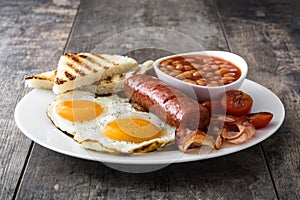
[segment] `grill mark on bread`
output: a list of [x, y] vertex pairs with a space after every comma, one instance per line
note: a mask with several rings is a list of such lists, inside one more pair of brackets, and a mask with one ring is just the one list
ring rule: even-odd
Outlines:
[[105, 69], [106, 70], [110, 68], [110, 67], [107, 66], [100, 63], [100, 61], [96, 59], [101, 59], [99, 60], [109, 63], [107, 64], [112, 64], [112, 62], [108, 59], [104, 58], [106, 57], [101, 56], [101, 54], [93, 54], [89, 53], [91, 54], [86, 55], [86, 58], [85, 59], [100, 67]]
[[26, 77], [25, 80], [35, 79], [42, 80], [50, 80], [46, 77], [42, 77], [33, 76], [29, 77]]
[[76, 72], [74, 73], [76, 73], [83, 76], [84, 75], [85, 75], [84, 71], [81, 70], [76, 67], [71, 63], [69, 63], [68, 61], [64, 64], [73, 70]]
[[102, 80], [101, 81], [100, 79], [98, 83], [110, 84], [110, 83], [117, 82], [124, 80], [126, 77], [124, 73], [120, 74], [119, 74], [112, 76], [110, 76]]
[[65, 56], [73, 61], [72, 63], [66, 63], [70, 68], [74, 69], [75, 72], [81, 75], [85, 75], [84, 71], [79, 69], [73, 65], [76, 63], [76, 64], [81, 66], [90, 71], [96, 72], [98, 72], [86, 63], [84, 62], [84, 58], [83, 60], [80, 56], [76, 56], [78, 55], [76, 54], [67, 53], [66, 55], [65, 53]]
[[65, 75], [69, 80], [73, 80], [77, 77], [75, 76], [70, 73], [66, 71], [65, 70]]
[[[116, 66], [120, 65], [106, 58], [100, 54], [90, 54], [93, 56], [97, 57], [97, 58], [102, 60], [108, 63], [109, 64], [113, 64], [111, 65]], [[102, 66], [105, 70], [109, 70], [107, 69], [111, 68], [105, 65], [102, 65], [98, 62], [95, 60], [98, 64], [98, 65]]]
[[82, 64], [82, 62], [79, 58], [74, 55], [67, 55], [72, 58], [71, 59], [79, 64]]
[[95, 73], [99, 72], [98, 71], [95, 66], [92, 65], [86, 62], [87, 61], [88, 61], [97, 66], [105, 68], [105, 66], [101, 65], [102, 64], [98, 62], [98, 61], [91, 57], [95, 54], [89, 54], [85, 55], [81, 54], [80, 55], [76, 54], [68, 54], [69, 57], [75, 62], [89, 70]]
[[62, 83], [67, 82], [67, 80], [56, 78], [55, 81], [56, 84], [59, 85], [64, 84]]
[[[100, 63], [95, 60], [95, 59], [90, 56], [86, 56], [85, 59], [96, 65], [100, 67], [105, 67]], [[95, 69], [93, 69], [93, 72], [97, 72], [97, 70]]]
[[26, 77], [25, 80], [36, 79], [44, 79], [42, 77], [30, 76], [31, 77]]
[[[45, 72], [40, 74], [27, 77], [25, 77], [25, 80], [47, 80], [53, 82], [54, 82], [55, 77], [57, 73], [57, 70], [52, 70], [54, 71]], [[51, 75], [49, 74], [52, 73]]]
[[[112, 90], [113, 84], [118, 81], [122, 79], [122, 83], [116, 84], [118, 88], [122, 88], [126, 76], [115, 76], [115, 75], [123, 73], [134, 67], [139, 64], [134, 59], [122, 56], [107, 54], [82, 53], [66, 52], [60, 59], [58, 65], [58, 72], [56, 76], [56, 80], [54, 81], [53, 90], [54, 94], [60, 94], [66, 91], [85, 86], [89, 89], [94, 88], [93, 83], [105, 79], [109, 76], [113, 77], [112, 79], [107, 81], [109, 85], [103, 88], [97, 87], [97, 92], [100, 91], [101, 93], [107, 90]], [[79, 82], [76, 85], [72, 84], [65, 84], [70, 81], [74, 82], [77, 78], [81, 78], [84, 80]], [[69, 73], [65, 73], [66, 70]]]
[[104, 82], [107, 83], [111, 83], [112, 81], [112, 77], [107, 77], [105, 80], [104, 78]]
[[[85, 64], [83, 60], [81, 60], [79, 56], [77, 57], [76, 55], [78, 54], [74, 54], [68, 53], [64, 55], [68, 56], [67, 57], [73, 61], [78, 65], [79, 65], [89, 70], [90, 71], [94, 70], [88, 65]], [[76, 73], [83, 75], [86, 74], [81, 70], [80, 70], [76, 67], [75, 67], [73, 63], [66, 63], [68, 66], [75, 70]]]
[[78, 56], [85, 59], [85, 58], [89, 57], [88, 56], [80, 54]]

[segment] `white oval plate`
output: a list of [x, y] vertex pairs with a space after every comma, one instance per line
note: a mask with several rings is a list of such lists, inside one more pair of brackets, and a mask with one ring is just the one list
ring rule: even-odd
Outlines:
[[254, 101], [252, 112], [258, 112], [263, 111], [272, 112], [274, 116], [271, 122], [268, 126], [258, 130], [253, 138], [250, 139], [247, 143], [239, 145], [228, 144], [224, 144], [220, 150], [214, 150], [209, 153], [197, 154], [184, 154], [178, 150], [175, 145], [171, 145], [159, 151], [141, 154], [125, 155], [101, 153], [87, 150], [83, 148], [71, 138], [60, 131], [53, 125], [46, 115], [46, 109], [56, 96], [51, 91], [36, 89], [32, 91], [22, 98], [16, 107], [15, 112], [15, 121], [22, 132], [29, 138], [35, 142], [47, 148], [60, 153], [84, 159], [105, 162], [105, 163], [128, 164], [136, 164], [140, 165], [147, 164], [166, 164], [193, 161], [207, 159], [221, 156], [237, 152], [252, 146], [266, 139], [279, 129], [285, 117], [285, 112], [283, 104], [276, 95], [266, 88], [250, 80], [246, 79], [241, 88], [240, 89], [251, 95]]

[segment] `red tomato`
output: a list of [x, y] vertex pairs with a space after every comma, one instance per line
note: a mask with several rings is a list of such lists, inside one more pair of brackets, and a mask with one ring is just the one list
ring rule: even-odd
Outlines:
[[251, 96], [246, 93], [239, 90], [230, 90], [232, 91], [228, 91], [222, 96], [221, 100], [221, 104], [226, 111], [226, 113], [232, 115], [237, 116], [241, 116], [246, 115], [250, 113], [253, 102]]
[[249, 116], [250, 120], [251, 118], [251, 123], [253, 124], [255, 128], [260, 128], [264, 127], [269, 124], [269, 123], [272, 119], [273, 118], [273, 114], [268, 112], [261, 112], [257, 113], [251, 113]]

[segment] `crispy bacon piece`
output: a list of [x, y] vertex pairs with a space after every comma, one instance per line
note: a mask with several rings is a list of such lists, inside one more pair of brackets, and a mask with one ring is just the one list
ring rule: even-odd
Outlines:
[[191, 152], [189, 153], [195, 152], [196, 154], [197, 150], [198, 149], [202, 147], [203, 146], [207, 146], [211, 148], [209, 149], [213, 149], [214, 147], [214, 143], [213, 139], [200, 130], [191, 130], [187, 128], [176, 128], [175, 140], [179, 149], [183, 152]]
[[241, 144], [246, 142], [255, 134], [256, 130], [255, 128], [248, 117], [237, 117], [229, 115], [218, 115], [216, 119], [224, 122], [224, 126], [221, 131], [219, 135], [221, 138], [217, 138], [216, 145], [215, 143], [215, 148], [217, 149], [221, 148], [222, 142], [221, 137], [224, 141], [225, 140], [230, 143], [237, 144]]

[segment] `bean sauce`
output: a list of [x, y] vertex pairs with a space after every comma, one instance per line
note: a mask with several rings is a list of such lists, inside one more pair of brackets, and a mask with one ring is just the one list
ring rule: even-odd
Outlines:
[[241, 70], [237, 66], [230, 62], [221, 58], [216, 57], [212, 56], [196, 55], [186, 55], [182, 56], [177, 56], [169, 58], [160, 62], [158, 68], [162, 71], [166, 73], [171, 76], [186, 82], [202, 86], [219, 86], [229, 84], [235, 81], [240, 78], [241, 74]]

